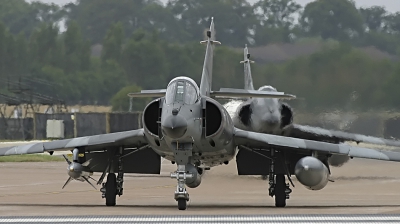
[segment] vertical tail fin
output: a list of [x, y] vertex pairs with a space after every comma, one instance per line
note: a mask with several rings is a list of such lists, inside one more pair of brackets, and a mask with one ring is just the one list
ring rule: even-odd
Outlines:
[[212, 78], [213, 58], [214, 44], [221, 44], [221, 43], [215, 40], [215, 33], [213, 17], [211, 19], [211, 23], [210, 28], [207, 32], [207, 40], [202, 41], [199, 43], [206, 44], [206, 50], [204, 62], [200, 86], [200, 94], [206, 96], [210, 96], [210, 94], [212, 86]]
[[250, 64], [255, 62], [250, 60], [250, 55], [248, 51], [247, 45], [246, 43], [244, 50], [244, 61], [239, 62], [244, 64], [244, 89], [249, 90], [254, 90], [253, 81], [252, 79], [251, 68]]

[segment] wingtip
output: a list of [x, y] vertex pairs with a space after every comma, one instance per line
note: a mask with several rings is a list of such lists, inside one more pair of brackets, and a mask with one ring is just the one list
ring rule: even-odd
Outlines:
[[285, 94], [290, 98], [288, 99], [296, 99], [297, 98], [296, 95], [289, 94]]

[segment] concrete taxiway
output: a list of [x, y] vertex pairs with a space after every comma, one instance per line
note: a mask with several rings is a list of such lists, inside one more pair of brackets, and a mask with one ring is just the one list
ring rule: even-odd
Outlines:
[[[178, 211], [176, 201], [172, 198], [176, 185], [176, 180], [170, 178], [168, 174], [177, 167], [166, 160], [162, 161], [162, 175], [137, 175], [127, 174], [124, 183], [124, 195], [117, 199], [117, 207], [106, 207], [99, 190], [95, 190], [87, 183], [72, 181], [63, 191], [61, 188], [67, 178], [67, 164], [63, 162], [13, 163], [0, 163], [0, 216], [44, 216], [117, 215], [180, 215], [255, 214], [395, 214], [400, 213], [400, 163], [371, 160], [353, 159], [342, 167], [332, 169], [334, 183], [328, 183], [327, 187], [319, 191], [310, 191], [294, 180], [295, 187], [287, 204], [287, 208], [274, 208], [274, 199], [268, 196], [268, 183], [257, 176], [238, 176], [236, 172], [236, 165], [233, 160], [230, 164], [213, 168], [205, 174], [201, 185], [195, 189], [188, 189], [191, 198], [186, 211]], [[93, 178], [97, 179], [101, 175], [96, 173]]]

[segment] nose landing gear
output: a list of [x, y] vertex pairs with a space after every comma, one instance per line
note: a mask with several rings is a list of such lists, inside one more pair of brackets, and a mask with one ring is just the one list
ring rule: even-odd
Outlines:
[[177, 170], [171, 174], [171, 178], [177, 179], [177, 186], [176, 190], [174, 194], [174, 198], [178, 203], [178, 210], [186, 210], [187, 206], [187, 201], [189, 201], [189, 195], [187, 191], [185, 186], [187, 178], [193, 178], [193, 174], [186, 170], [186, 165], [190, 163], [190, 158], [192, 155], [192, 143], [185, 143], [181, 144], [175, 143], [174, 149], [175, 160], [177, 164]]

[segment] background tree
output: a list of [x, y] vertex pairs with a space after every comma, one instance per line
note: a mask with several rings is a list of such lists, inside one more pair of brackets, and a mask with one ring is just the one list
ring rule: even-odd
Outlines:
[[6, 60], [6, 55], [7, 39], [8, 31], [3, 23], [0, 22], [0, 77], [2, 77], [6, 76], [6, 68], [5, 70], [6, 63], [5, 58]]
[[290, 42], [294, 35], [294, 29], [295, 15], [300, 12], [302, 7], [293, 0], [272, 0], [268, 1], [260, 0], [254, 6], [255, 10], [258, 15], [258, 21], [255, 32], [255, 37], [254, 37], [256, 45], [264, 45], [273, 42]]
[[362, 18], [357, 9], [354, 2], [347, 0], [337, 0], [333, 1], [329, 0], [317, 0], [306, 5], [301, 18], [301, 24], [306, 33], [311, 36], [319, 36], [325, 39], [331, 38], [342, 41], [346, 41], [358, 37], [363, 31], [363, 23]]
[[80, 70], [87, 70], [90, 65], [90, 45], [82, 37], [79, 25], [75, 22], [70, 22], [64, 36], [65, 52], [65, 65], [64, 69], [68, 74], [73, 73]]
[[123, 28], [122, 23], [117, 23], [112, 25], [111, 26], [109, 30], [108, 30], [103, 42], [103, 46], [101, 54], [101, 58], [103, 63], [107, 61], [108, 60], [114, 60], [119, 63], [121, 59], [122, 49], [124, 41], [124, 32]]
[[139, 29], [128, 42], [123, 52], [122, 66], [127, 73], [131, 83], [135, 83], [140, 86], [146, 89], [151, 88], [165, 88], [165, 74], [169, 74], [166, 62], [166, 56], [161, 45], [163, 44], [159, 41], [156, 33], [150, 34]]
[[67, 22], [74, 21], [80, 24], [83, 29], [83, 34], [90, 39], [92, 44], [101, 43], [103, 37], [105, 36], [106, 32], [110, 25], [118, 22], [122, 22], [126, 34], [131, 34], [138, 28], [148, 27], [151, 22], [146, 13], [150, 10], [143, 10], [149, 4], [161, 4], [155, 0], [134, 0], [136, 1], [126, 0], [113, 1], [107, 0], [98, 0], [94, 1], [90, 0], [79, 0], [77, 4], [71, 3], [65, 6], [65, 11], [67, 11]]
[[150, 102], [150, 99], [144, 98], [136, 98], [131, 101], [130, 100], [127, 96], [128, 93], [136, 92], [140, 92], [141, 88], [135, 85], [131, 85], [125, 87], [115, 94], [111, 100], [112, 110], [115, 111], [129, 111], [130, 107], [130, 102], [132, 102], [132, 111], [141, 111], [145, 108], [146, 104]]
[[364, 20], [364, 23], [367, 29], [367, 31], [380, 32], [387, 32], [389, 27], [388, 20], [388, 13], [384, 7], [376, 6], [372, 6], [374, 7], [366, 8], [360, 8], [360, 13]]
[[253, 27], [256, 21], [253, 8], [246, 0], [233, 0], [229, 1], [221, 0], [205, 0], [201, 1], [191, 0], [170, 0], [167, 6], [179, 21], [180, 27], [187, 31], [188, 35], [183, 36], [189, 39], [180, 39], [184, 41], [191, 40], [198, 40], [200, 36], [204, 36], [204, 32], [209, 26], [212, 15], [218, 15], [218, 22], [216, 25], [218, 31], [217, 35], [219, 40], [228, 46], [241, 46], [248, 41], [248, 38], [251, 38], [250, 31]]
[[[134, 86], [141, 88], [165, 88], [167, 81], [177, 76], [189, 76], [199, 83], [204, 56], [205, 47], [199, 43], [205, 36], [211, 16], [215, 16], [217, 39], [223, 43], [215, 49], [213, 88], [226, 87], [242, 88], [243, 84], [243, 66], [237, 62], [243, 59], [242, 50], [246, 43], [257, 47], [250, 51], [262, 56], [252, 67], [256, 88], [266, 84], [276, 86], [279, 90], [292, 93], [304, 98], [305, 109], [326, 110], [341, 108], [352, 99], [352, 105], [360, 110], [377, 106], [390, 109], [399, 107], [396, 98], [398, 94], [397, 82], [399, 75], [398, 59], [400, 51], [400, 13], [389, 13], [382, 7], [356, 8], [352, 0], [316, 0], [308, 4], [303, 11], [295, 0], [259, 0], [254, 6], [245, 0], [170, 0], [166, 6], [154, 0], [127, 1], [100, 0], [96, 1], [80, 0], [61, 8], [55, 5], [19, 0], [4, 0], [1, 5], [0, 16], [3, 22], [0, 26], [0, 79], [37, 80], [28, 84], [38, 93], [63, 98], [70, 104], [82, 103], [108, 105], [115, 94], [125, 87]], [[275, 53], [292, 59], [277, 63], [261, 61], [265, 54], [270, 54], [273, 62]], [[313, 49], [314, 53], [295, 58], [289, 57], [305, 47]], [[271, 52], [263, 52], [263, 48], [256, 48], [267, 44], [275, 44]], [[1, 83], [0, 92], [7, 93], [6, 81]], [[66, 30], [60, 28], [60, 20], [66, 20]], [[130, 101], [123, 92], [121, 99], [126, 98], [125, 104]], [[296, 21], [296, 13], [301, 13], [300, 19]], [[127, 110], [126, 105], [116, 108]]]
[[24, 0], [2, 0], [0, 10], [0, 20], [9, 28], [10, 32], [14, 34], [18, 34], [22, 32], [29, 36], [38, 25], [43, 22], [48, 23], [56, 23], [62, 20], [64, 13], [58, 5], [52, 4], [51, 5], [38, 2], [33, 2], [30, 4]]

